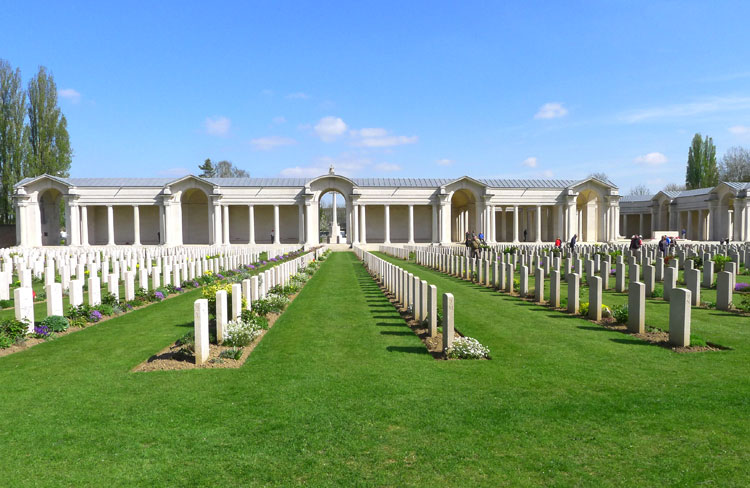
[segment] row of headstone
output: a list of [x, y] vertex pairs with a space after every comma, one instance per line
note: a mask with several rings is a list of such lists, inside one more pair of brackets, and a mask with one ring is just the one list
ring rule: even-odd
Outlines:
[[[429, 250], [417, 251], [417, 262], [423, 265], [460, 278], [474, 280], [508, 293], [513, 293], [515, 259], [501, 257], [491, 264], [489, 259], [474, 259], [448, 253], [434, 253]], [[700, 305], [700, 271], [692, 268], [686, 270], [687, 288], [676, 288], [677, 270], [676, 266], [667, 266], [665, 273], [664, 297], [670, 304], [670, 343], [679, 346], [690, 346], [690, 334], [691, 306]], [[601, 270], [602, 276], [595, 274], [594, 260], [588, 260], [582, 266], [580, 258], [573, 270], [566, 258], [568, 271], [565, 277], [568, 287], [567, 312], [578, 315], [580, 308], [580, 282], [584, 272], [587, 279], [589, 304], [587, 318], [599, 322], [602, 318], [603, 292], [607, 287], [609, 272], [606, 261]], [[639, 264], [630, 263], [630, 282], [627, 288], [628, 298], [628, 331], [642, 334], [645, 330], [645, 314], [647, 285], [639, 281]], [[560, 308], [561, 280], [560, 259], [553, 259], [549, 276], [550, 288], [549, 307]], [[731, 305], [731, 286], [731, 273], [723, 272], [719, 274], [717, 294], [722, 296], [721, 303], [717, 303], [717, 309], [728, 310]], [[544, 303], [545, 275], [544, 263], [537, 261], [534, 271], [535, 287], [533, 298], [535, 302]], [[529, 284], [529, 267], [522, 263], [519, 268], [519, 287], [518, 294], [522, 297], [530, 297]], [[618, 262], [617, 266], [616, 291], [626, 292], [625, 283], [624, 263]], [[646, 274], [650, 279], [655, 274], [650, 270]], [[490, 278], [490, 269], [494, 270]]]
[[[63, 291], [68, 290], [70, 305], [75, 307], [83, 304], [83, 286], [85, 280], [88, 285], [88, 305], [95, 306], [101, 304], [101, 282], [106, 283], [107, 291], [115, 296], [118, 300], [122, 298], [126, 301], [134, 300], [136, 292], [136, 273], [138, 277], [138, 288], [149, 291], [149, 277], [153, 289], [174, 284], [178, 286], [186, 279], [192, 280], [208, 272], [220, 273], [222, 266], [234, 268], [242, 264], [250, 264], [258, 261], [258, 253], [236, 250], [230, 255], [217, 257], [198, 256], [192, 248], [184, 254], [173, 253], [156, 261], [156, 266], [135, 266], [135, 261], [124, 261], [113, 260], [111, 270], [108, 262], [109, 256], [103, 257], [100, 279], [95, 263], [87, 279], [80, 269], [84, 264], [79, 264], [78, 278], [65, 281], [68, 276], [66, 265], [62, 264], [62, 283], [47, 279], [45, 287], [47, 307], [47, 315], [64, 315], [63, 302]], [[31, 270], [27, 268], [19, 268], [22, 278], [21, 286], [14, 290], [14, 311], [17, 319], [26, 321], [29, 325], [29, 331], [33, 333], [34, 321], [34, 294], [30, 276]], [[268, 275], [265, 283], [278, 283], [283, 281], [291, 268], [289, 261], [264, 272], [264, 276]], [[9, 297], [9, 284], [6, 272], [0, 272], [0, 299], [5, 296]], [[124, 297], [120, 296], [120, 281], [124, 283]], [[313, 259], [319, 255], [320, 249], [305, 259]], [[49, 276], [54, 276], [54, 272], [49, 268]], [[187, 253], [191, 255], [191, 259], [186, 258]]]
[[[404, 309], [411, 310], [414, 318], [421, 323], [426, 323], [429, 337], [437, 336], [437, 312], [438, 308], [437, 287], [398, 266], [386, 261], [359, 247], [354, 247], [355, 252], [376, 281], [395, 297], [397, 303], [401, 305]], [[446, 292], [443, 296], [443, 317], [442, 322], [443, 336], [443, 352], [446, 353], [453, 343], [455, 333], [454, 324], [454, 298], [452, 294]]]
[[[320, 249], [312, 253], [308, 253], [277, 265], [265, 271], [260, 275], [256, 275], [239, 283], [232, 284], [230, 294], [225, 290], [216, 291], [216, 321], [217, 341], [222, 344], [226, 337], [227, 325], [231, 320], [238, 320], [243, 312], [242, 303], [244, 298], [246, 309], [251, 309], [253, 302], [266, 297], [270, 289], [278, 284], [283, 286], [288, 283], [291, 278], [298, 273], [321, 254]], [[195, 358], [196, 364], [204, 364], [208, 359], [210, 350], [209, 341], [209, 326], [208, 299], [199, 299], [194, 302], [194, 316]]]

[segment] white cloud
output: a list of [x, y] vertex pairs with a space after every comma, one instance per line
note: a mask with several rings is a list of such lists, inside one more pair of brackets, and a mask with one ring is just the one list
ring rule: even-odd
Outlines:
[[306, 167], [296, 166], [294, 167], [285, 168], [280, 171], [280, 176], [287, 177], [313, 177], [321, 175], [326, 173], [328, 169], [317, 167]]
[[382, 128], [362, 128], [364, 129], [350, 131], [351, 135], [355, 137], [369, 138], [376, 137], [383, 137], [387, 135], [387, 131]]
[[59, 96], [68, 100], [73, 103], [77, 103], [81, 100], [81, 95], [77, 90], [70, 88], [65, 89], [60, 89], [58, 92]]
[[204, 126], [207, 133], [211, 135], [223, 136], [227, 135], [231, 127], [231, 122], [229, 118], [222, 116], [217, 116], [213, 117], [209, 117], [205, 119]]
[[272, 120], [273, 123], [278, 125], [282, 124], [286, 122], [286, 118], [282, 116], [276, 116], [278, 117], [274, 117]]
[[659, 152], [653, 152], [637, 157], [634, 160], [635, 163], [649, 165], [660, 165], [666, 163], [668, 159], [665, 155]]
[[445, 158], [441, 159], [438, 159], [436, 163], [440, 166], [449, 166], [453, 164], [454, 162], [454, 160], [453, 160]]
[[173, 168], [169, 168], [158, 171], [158, 176], [173, 177], [178, 178], [187, 175], [192, 172], [188, 168], [180, 167], [175, 167]]
[[538, 163], [538, 161], [536, 157], [529, 157], [523, 161], [522, 165], [528, 167], [533, 168], [537, 167]]
[[325, 142], [331, 142], [346, 132], [347, 126], [344, 121], [340, 118], [332, 116], [328, 116], [323, 118], [315, 125], [314, 129], [318, 136]]
[[750, 127], [746, 126], [736, 125], [738, 126], [733, 126], [728, 129], [731, 134], [743, 136], [746, 135], [750, 135]]
[[354, 143], [356, 146], [369, 147], [391, 147], [401, 145], [417, 143], [418, 136], [400, 136], [390, 135], [386, 129], [380, 128], [362, 128], [364, 129], [350, 131], [350, 135], [355, 139]]
[[628, 123], [634, 123], [648, 120], [657, 119], [691, 117], [713, 113], [725, 112], [750, 109], [750, 97], [713, 97], [687, 103], [668, 105], [628, 111], [619, 115], [619, 119]]
[[278, 147], [292, 145], [296, 144], [297, 141], [291, 138], [278, 136], [267, 136], [269, 137], [264, 137], [252, 139], [250, 142], [256, 150], [270, 150]]
[[534, 117], [536, 119], [551, 119], [563, 117], [568, 113], [567, 109], [563, 105], [562, 103], [556, 102], [549, 102], [541, 106], [539, 110]]
[[377, 171], [388, 172], [400, 171], [402, 169], [400, 165], [389, 163], [380, 163], [374, 166]]
[[310, 96], [302, 92], [294, 92], [296, 93], [291, 93], [286, 96], [287, 99], [308, 99], [309, 97]]

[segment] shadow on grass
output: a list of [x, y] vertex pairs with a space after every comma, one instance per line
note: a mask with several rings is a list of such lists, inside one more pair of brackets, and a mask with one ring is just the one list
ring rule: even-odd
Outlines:
[[403, 336], [413, 335], [413, 332], [409, 331], [380, 331], [381, 336], [382, 335], [386, 335]]
[[621, 344], [647, 346], [654, 345], [636, 338], [629, 339], [621, 338], [611, 338], [610, 341]]
[[430, 353], [424, 347], [414, 346], [387, 346], [386, 349], [389, 352], [395, 352], [417, 354], [426, 355]]

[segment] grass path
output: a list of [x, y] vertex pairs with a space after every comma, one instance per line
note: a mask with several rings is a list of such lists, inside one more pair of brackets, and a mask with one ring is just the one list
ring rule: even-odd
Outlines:
[[458, 328], [493, 348], [493, 361], [437, 361], [431, 358], [351, 253], [333, 253], [240, 369], [129, 373], [130, 369], [192, 327], [192, 306], [197, 290], [0, 360], [0, 451], [5, 486], [100, 486], [104, 485], [179, 486], [406, 486], [687, 485], [713, 480], [713, 484], [742, 486], [748, 483], [748, 365], [747, 344], [735, 351], [713, 355], [679, 356], [663, 349], [614, 342], [624, 336], [593, 328], [589, 324], [420, 269], [419, 274], [456, 295]]

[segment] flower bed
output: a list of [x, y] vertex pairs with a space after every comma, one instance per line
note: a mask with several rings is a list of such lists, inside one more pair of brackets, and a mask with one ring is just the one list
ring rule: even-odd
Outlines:
[[195, 363], [194, 332], [189, 332], [169, 346], [136, 367], [133, 371], [142, 372], [148, 371], [205, 368], [238, 368], [244, 363], [265, 334], [269, 330], [314, 273], [319, 269], [320, 265], [330, 251], [326, 252], [318, 261], [313, 261], [291, 278], [286, 286], [273, 286], [265, 298], [256, 300], [252, 303], [250, 310], [246, 309], [243, 300], [243, 310], [240, 318], [227, 323], [224, 341], [219, 345], [216, 335], [215, 306], [215, 295], [217, 291], [231, 287], [231, 283], [218, 283], [214, 286], [208, 286], [203, 289], [203, 297], [210, 300], [213, 293], [213, 308], [209, 305], [211, 319], [209, 323], [209, 360], [200, 366]]
[[[45, 341], [53, 340], [60, 336], [81, 330], [89, 325], [96, 324], [154, 303], [158, 303], [174, 297], [189, 290], [213, 285], [220, 286], [238, 282], [258, 274], [266, 268], [297, 257], [305, 253], [300, 250], [266, 261], [257, 262], [249, 265], [242, 265], [232, 270], [225, 270], [216, 274], [209, 272], [192, 280], [186, 280], [179, 286], [169, 285], [148, 291], [139, 288], [136, 292], [133, 300], [128, 301], [120, 300], [112, 294], [107, 292], [103, 293], [100, 304], [93, 306], [83, 304], [76, 307], [69, 307], [63, 318], [67, 320], [68, 326], [61, 330], [51, 329], [49, 334], [28, 333], [28, 323], [12, 319], [6, 319], [0, 323], [0, 356], [23, 350]], [[40, 323], [45, 326], [48, 317]]]

